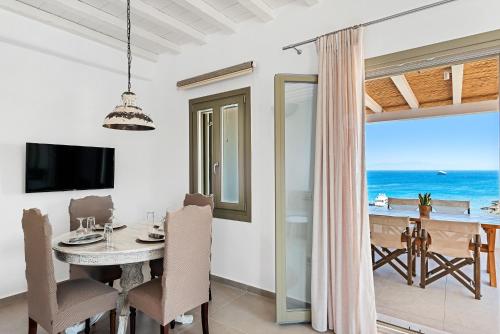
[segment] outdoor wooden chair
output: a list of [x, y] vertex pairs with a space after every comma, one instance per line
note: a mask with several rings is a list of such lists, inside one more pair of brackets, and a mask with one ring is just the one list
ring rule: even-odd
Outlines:
[[[389, 265], [405, 279], [408, 285], [412, 285], [415, 272], [415, 245], [412, 238], [412, 233], [409, 217], [398, 217], [379, 215], [370, 215], [371, 248], [372, 250], [372, 265], [374, 271], [385, 265]], [[402, 254], [407, 256], [406, 263], [399, 258]], [[381, 258], [376, 261], [376, 254]]]
[[[421, 243], [421, 278], [420, 287], [424, 288], [428, 285], [447, 275], [451, 275], [473, 293], [478, 301], [481, 297], [480, 290], [480, 249], [481, 245], [480, 230], [480, 223], [435, 220], [422, 218]], [[473, 265], [473, 278], [470, 277], [461, 269], [468, 265]], [[437, 264], [436, 268], [429, 271], [429, 259]]]
[[447, 200], [443, 200], [433, 199], [432, 202], [432, 209], [434, 212], [452, 214], [470, 214], [470, 201]]
[[397, 210], [416, 211], [418, 210], [418, 206], [419, 204], [418, 199], [393, 198], [389, 197], [388, 200], [388, 209]]

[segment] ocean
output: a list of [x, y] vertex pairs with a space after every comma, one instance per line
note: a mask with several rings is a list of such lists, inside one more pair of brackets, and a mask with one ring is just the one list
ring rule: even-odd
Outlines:
[[499, 171], [446, 171], [448, 175], [438, 175], [436, 171], [410, 171], [406, 170], [396, 171], [380, 171], [368, 171], [368, 198], [370, 203], [374, 201], [376, 197], [379, 193], [384, 193], [389, 197], [412, 198], [417, 198], [418, 193], [430, 192], [433, 199], [468, 200], [471, 202], [471, 211], [477, 213], [481, 212], [481, 208], [490, 205], [492, 201], [500, 199], [499, 180]]

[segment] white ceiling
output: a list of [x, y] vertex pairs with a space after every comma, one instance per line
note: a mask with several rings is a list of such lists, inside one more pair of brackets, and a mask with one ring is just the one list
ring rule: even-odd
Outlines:
[[[308, 6], [316, 4], [320, 0], [131, 0], [132, 28], [132, 38], [133, 52], [137, 55], [152, 60], [156, 60], [157, 56], [164, 53], [180, 53], [184, 44], [205, 44], [209, 35], [234, 33], [242, 22], [252, 20], [259, 24], [273, 20], [275, 16], [275, 9], [293, 3]], [[0, 7], [16, 12], [116, 48], [122, 49], [126, 47], [126, 0], [0, 0]]]

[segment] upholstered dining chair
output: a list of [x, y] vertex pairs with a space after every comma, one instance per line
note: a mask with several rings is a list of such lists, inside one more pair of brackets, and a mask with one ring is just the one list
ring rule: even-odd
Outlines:
[[432, 203], [432, 210], [439, 213], [452, 214], [470, 214], [470, 201], [449, 200], [445, 200], [433, 199], [431, 205]]
[[[481, 245], [480, 230], [480, 223], [471, 222], [449, 221], [435, 220], [423, 218], [421, 222], [421, 278], [420, 287], [423, 288], [441, 278], [450, 275], [463, 285], [474, 294], [475, 298], [479, 300], [481, 298], [480, 287], [480, 249]], [[462, 269], [468, 265], [473, 265], [473, 278], [469, 277]], [[429, 272], [428, 268], [429, 260], [433, 260], [438, 266]]]
[[[399, 217], [380, 215], [370, 215], [369, 219], [370, 223], [370, 233], [372, 253], [372, 265], [374, 271], [385, 265], [389, 265], [405, 279], [408, 285], [412, 285], [415, 268], [415, 246], [412, 235], [409, 217]], [[399, 257], [406, 254], [406, 264]], [[379, 260], [375, 260], [375, 253], [381, 258]]]
[[39, 209], [30, 209], [23, 212], [22, 224], [24, 235], [26, 270], [29, 328], [29, 334], [36, 334], [38, 324], [50, 334], [63, 332], [66, 328], [82, 321], [86, 322], [85, 334], [90, 332], [90, 317], [110, 310], [110, 333], [115, 333], [116, 315], [115, 309], [118, 296], [118, 291], [111, 287], [91, 279], [77, 279], [56, 283], [54, 272], [51, 241], [52, 237], [52, 229], [47, 215], [42, 215]]
[[[89, 196], [78, 199], [71, 199], [69, 207], [70, 225], [70, 231], [76, 230], [79, 226], [78, 217], [95, 217], [96, 223], [97, 224], [103, 225], [107, 223], [112, 214], [111, 209], [114, 207], [112, 199], [110, 195], [106, 196]], [[70, 265], [70, 279], [83, 278], [91, 278], [96, 280], [113, 286], [113, 282], [121, 277], [121, 267], [116, 265], [106, 266], [86, 266]]]
[[[183, 205], [186, 206], [192, 205], [199, 206], [210, 206], [212, 213], [214, 209], [214, 198], [212, 194], [208, 196], [198, 193], [194, 194], [186, 194], [184, 200]], [[153, 279], [162, 275], [163, 273], [163, 259], [158, 259], [150, 261], [150, 268], [151, 278]], [[211, 291], [210, 294], [211, 297]]]
[[418, 207], [419, 203], [417, 199], [395, 198], [388, 197], [388, 209], [397, 210], [414, 211], [418, 211]]
[[160, 323], [160, 333], [165, 334], [169, 331], [168, 325], [178, 315], [201, 305], [201, 310], [203, 334], [209, 334], [208, 317], [210, 254], [212, 219], [212, 214], [209, 207], [187, 206], [175, 212], [168, 213], [164, 224], [165, 234], [164, 272], [162, 277], [151, 280], [129, 291], [128, 298], [130, 305], [130, 334], [135, 334], [135, 326], [136, 308]]

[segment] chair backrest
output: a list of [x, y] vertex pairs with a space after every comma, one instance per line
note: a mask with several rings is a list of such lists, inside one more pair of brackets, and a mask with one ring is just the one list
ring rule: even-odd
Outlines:
[[418, 206], [419, 204], [418, 199], [393, 198], [389, 197], [388, 200], [388, 208], [390, 209], [397, 210], [414, 211], [418, 210]]
[[185, 206], [193, 205], [202, 207], [207, 205], [211, 207], [211, 211], [213, 212], [214, 208], [214, 197], [213, 195], [209, 195], [207, 196], [200, 193], [195, 193], [193, 194], [186, 194], [185, 197], [183, 204]]
[[164, 322], [168, 322], [174, 319], [176, 315], [181, 314], [202, 304], [208, 302], [210, 258], [212, 218], [212, 213], [208, 206], [187, 206], [175, 212], [171, 213], [167, 212], [165, 223], [165, 243], [164, 272], [162, 278], [163, 293], [162, 302]]
[[57, 287], [54, 272], [51, 241], [52, 237], [52, 229], [49, 223], [47, 215], [42, 215], [39, 209], [31, 209], [23, 211], [22, 225], [24, 234], [24, 241], [26, 270], [28, 309], [29, 316], [46, 329], [52, 328], [51, 322], [54, 318], [58, 310], [57, 301]]
[[399, 217], [380, 215], [370, 215], [369, 220], [370, 221], [371, 243], [376, 246], [401, 249], [406, 247], [401, 240], [402, 233], [404, 233], [407, 227], [410, 228], [410, 221], [408, 217]]
[[470, 201], [445, 200], [436, 200], [432, 199], [432, 207], [433, 211], [440, 213], [457, 214], [470, 214]]
[[71, 199], [69, 207], [70, 223], [70, 231], [76, 230], [79, 226], [77, 218], [82, 217], [89, 217], [94, 216], [96, 219], [96, 224], [100, 224], [103, 225], [107, 223], [112, 214], [110, 210], [114, 207], [112, 199], [110, 195], [106, 196], [88, 196], [83, 198], [77, 199]]
[[475, 222], [445, 221], [422, 218], [421, 223], [421, 228], [426, 231], [431, 240], [430, 245], [428, 250], [437, 253], [447, 256], [458, 257], [472, 257], [469, 247], [470, 243], [476, 235], [480, 235], [481, 223]]

